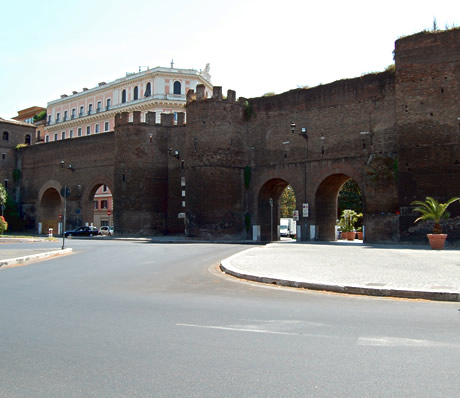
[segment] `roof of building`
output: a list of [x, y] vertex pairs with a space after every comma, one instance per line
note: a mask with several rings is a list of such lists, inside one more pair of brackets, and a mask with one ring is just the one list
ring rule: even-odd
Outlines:
[[110, 82], [102, 82], [98, 84], [98, 86], [88, 89], [83, 87], [83, 91], [79, 92], [73, 91], [71, 95], [63, 94], [60, 98], [48, 102], [48, 106], [57, 103], [78, 97], [82, 95], [86, 95], [92, 92], [96, 92], [100, 90], [104, 90], [108, 87], [123, 83], [123, 82], [133, 80], [144, 76], [156, 74], [183, 75], [187, 75], [202, 79], [211, 86], [211, 76], [209, 73], [209, 63], [203, 71], [198, 71], [194, 69], [185, 69], [161, 67], [150, 68], [142, 71], [130, 73], [126, 73], [126, 76], [122, 77]]
[[15, 120], [9, 119], [5, 119], [0, 117], [0, 123], [3, 123], [15, 125], [27, 127], [33, 128], [37, 127], [35, 125], [28, 123]]

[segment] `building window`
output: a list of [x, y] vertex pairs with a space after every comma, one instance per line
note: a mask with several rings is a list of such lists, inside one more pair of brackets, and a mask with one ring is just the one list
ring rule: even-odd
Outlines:
[[51, 123], [51, 115], [48, 115], [48, 125], [52, 124]]
[[76, 114], [76, 110], [74, 107], [71, 112], [71, 119], [74, 119]]
[[108, 207], [108, 201], [106, 200], [101, 200], [101, 209], [107, 209]]
[[58, 112], [56, 116], [56, 122], [59, 122], [60, 118], [60, 113]]
[[126, 91], [125, 88], [122, 92], [122, 103], [126, 103]]
[[61, 138], [63, 141], [66, 137], [66, 133], [64, 130], [61, 134]]
[[6, 131], [4, 131], [3, 134], [3, 141], [8, 141], [9, 139], [9, 133]]
[[173, 91], [174, 94], [180, 95], [181, 93], [181, 83], [179, 81], [175, 81], [177, 82], [174, 82]]
[[147, 97], [151, 96], [151, 84], [152, 83], [148, 82], [146, 88], [146, 90], [144, 96]]
[[83, 116], [84, 110], [84, 106], [80, 106], [80, 110], [79, 115], [80, 117]]
[[98, 202], [96, 199], [94, 202], [93, 200], [94, 208], [95, 209], [97, 210], [98, 208]]
[[5, 179], [4, 182], [4, 188], [7, 189], [8, 187], [8, 179]]
[[64, 119], [64, 121], [67, 120], [68, 112], [66, 111], [68, 110], [64, 111], [63, 121]]
[[91, 134], [91, 126], [87, 126], [86, 130], [86, 134], [89, 135]]
[[6, 154], [4, 153], [2, 153], [2, 160], [5, 160], [6, 158]]
[[77, 136], [80, 137], [82, 136], [82, 128], [78, 128], [77, 132]]
[[107, 120], [104, 124], [104, 130], [105, 132], [109, 131], [109, 123]]
[[93, 108], [93, 104], [89, 104], [88, 107], [88, 115], [92, 113]]
[[104, 192], [108, 192], [108, 188], [107, 185], [103, 185], [102, 190]]
[[109, 97], [106, 101], [106, 110], [109, 110], [111, 105], [111, 100]]
[[134, 100], [138, 100], [138, 86], [135, 86], [134, 89]]
[[31, 145], [31, 135], [27, 134], [25, 137], [25, 139], [24, 143], [27, 145]]
[[69, 133], [69, 138], [73, 138], [73, 129], [71, 129]]
[[46, 135], [45, 138], [45, 142], [48, 143], [49, 141], [49, 135]]
[[100, 112], [101, 111], [102, 103], [103, 102], [99, 101], [97, 103], [97, 112]]
[[96, 124], [95, 127], [95, 133], [99, 133], [100, 131], [100, 124]]
[[57, 141], [58, 139], [58, 135], [56, 132], [54, 135], [54, 141]]

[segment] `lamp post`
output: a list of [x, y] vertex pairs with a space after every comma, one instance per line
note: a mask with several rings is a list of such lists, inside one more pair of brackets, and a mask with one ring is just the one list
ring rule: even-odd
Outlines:
[[[69, 187], [68, 187], [66, 183], [62, 189], [61, 187], [61, 192], [60, 190], [61, 195], [64, 199], [64, 210], [63, 214], [62, 235], [62, 245], [61, 249], [64, 250], [65, 244], [65, 239], [66, 219], [66, 205], [67, 197], [70, 196], [71, 191]], [[68, 164], [67, 169], [71, 170], [73, 172], [75, 170], [71, 164]], [[62, 169], [63, 167], [64, 169], [65, 164], [64, 160], [61, 160], [60, 164]]]
[[271, 241], [273, 241], [273, 199], [271, 198], [270, 197], [269, 202], [271, 210], [271, 218], [270, 233]]

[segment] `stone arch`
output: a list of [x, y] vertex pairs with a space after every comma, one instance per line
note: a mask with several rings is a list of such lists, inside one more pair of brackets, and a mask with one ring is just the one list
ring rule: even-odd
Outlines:
[[38, 194], [38, 222], [42, 224], [42, 229], [43, 233], [47, 233], [49, 228], [53, 228], [54, 234], [58, 233], [59, 216], [62, 212], [63, 206], [63, 201], [60, 192], [62, 185], [56, 181], [50, 181], [43, 185]]
[[316, 191], [315, 200], [315, 222], [317, 230], [316, 235], [319, 240], [328, 241], [336, 240], [335, 228], [337, 217], [337, 205], [338, 195], [342, 187], [348, 180], [352, 179], [357, 182], [361, 191], [363, 203], [363, 208], [365, 208], [365, 197], [362, 185], [358, 180], [347, 174], [339, 173], [332, 174], [322, 180]]
[[282, 193], [289, 184], [289, 182], [281, 178], [272, 178], [263, 184], [259, 191], [257, 209], [257, 221], [260, 228], [260, 239], [264, 241], [275, 240], [279, 240], [278, 228], [280, 217], [280, 212], [279, 201]]
[[[104, 185], [108, 187], [113, 198], [114, 195], [114, 185], [112, 179], [106, 176], [100, 176], [91, 180], [87, 187], [82, 194], [81, 201], [82, 212], [85, 222], [91, 223], [94, 222], [94, 197], [98, 188]], [[112, 220], [113, 218], [113, 214], [111, 214]]]

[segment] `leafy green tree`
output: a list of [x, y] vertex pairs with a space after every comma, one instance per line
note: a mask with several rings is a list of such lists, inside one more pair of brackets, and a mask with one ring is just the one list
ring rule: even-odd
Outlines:
[[6, 204], [7, 198], [8, 196], [6, 191], [2, 184], [0, 182], [0, 206], [2, 206]]
[[46, 119], [46, 115], [47, 115], [46, 111], [43, 111], [39, 113], [35, 115], [34, 114], [33, 121], [36, 122]]
[[291, 218], [293, 214], [293, 212], [296, 208], [296, 200], [295, 193], [293, 189], [289, 184], [282, 193], [280, 199], [280, 217], [285, 218]]
[[342, 214], [343, 210], [348, 209], [353, 210], [357, 213], [363, 213], [362, 195], [358, 185], [354, 180], [350, 179], [343, 186], [339, 193], [338, 198], [338, 218]]

